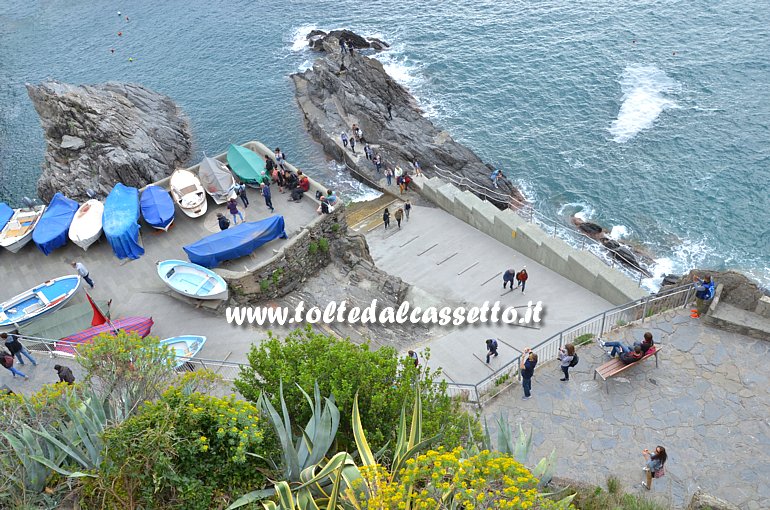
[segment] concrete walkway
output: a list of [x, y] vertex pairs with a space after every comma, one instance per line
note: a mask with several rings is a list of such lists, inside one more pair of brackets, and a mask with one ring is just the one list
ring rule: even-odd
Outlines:
[[655, 481], [650, 493], [641, 488], [629, 489], [681, 508], [697, 488], [745, 508], [753, 510], [770, 508], [770, 487], [767, 482], [770, 471], [770, 381], [765, 362], [770, 354], [770, 342], [710, 328], [699, 320], [690, 318], [688, 309], [657, 315], [642, 325], [635, 324], [617, 331], [606, 338], [630, 343], [640, 339], [645, 331], [653, 332], [655, 340], [664, 346], [658, 370], [651, 359], [609, 381], [609, 394], [605, 392], [602, 382], [592, 380], [592, 370], [609, 359], [597, 344], [589, 344], [579, 350], [581, 360], [568, 383], [559, 382], [561, 373], [556, 362], [539, 366], [533, 379], [533, 398], [523, 402], [521, 388], [515, 386], [498, 397], [483, 410], [490, 425], [499, 413], [507, 414], [512, 425], [520, 424], [534, 431], [534, 462], [556, 449], [558, 456], [556, 474], [602, 485], [610, 475], [617, 476], [627, 488], [641, 483], [643, 460], [641, 450], [659, 445], [666, 447], [669, 457], [664, 478]]
[[[399, 231], [391, 211], [391, 228], [386, 231], [381, 227], [366, 234], [372, 255], [378, 267], [417, 287], [412, 303], [421, 306], [480, 306], [486, 301], [493, 303], [499, 300], [503, 307], [515, 306], [521, 317], [529, 302], [543, 301], [543, 321], [538, 325], [471, 325], [459, 328], [436, 327], [431, 338], [415, 339], [421, 351], [430, 346], [431, 356], [429, 364], [433, 368], [442, 367], [447, 378], [457, 383], [476, 383], [514, 358], [526, 347], [533, 346], [573, 324], [612, 307], [610, 303], [515, 251], [438, 208], [413, 206], [410, 221], [403, 223]], [[519, 270], [525, 266], [529, 274], [525, 295], [518, 289], [512, 292], [502, 289], [502, 273], [509, 268]], [[487, 365], [484, 361], [486, 351], [485, 338], [499, 337], [499, 355]]]

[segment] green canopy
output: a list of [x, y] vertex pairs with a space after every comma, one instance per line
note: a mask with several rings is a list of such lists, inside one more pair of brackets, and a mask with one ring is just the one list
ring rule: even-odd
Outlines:
[[[91, 327], [94, 311], [89, 303], [86, 301], [65, 307], [30, 322], [19, 327], [19, 334], [23, 336], [57, 340], [80, 332]], [[105, 316], [109, 317], [107, 301], [94, 301]]]
[[266, 172], [264, 159], [254, 152], [244, 147], [231, 144], [228, 149], [227, 156], [227, 161], [234, 174], [239, 178], [241, 182], [248, 184], [258, 184], [265, 175]]

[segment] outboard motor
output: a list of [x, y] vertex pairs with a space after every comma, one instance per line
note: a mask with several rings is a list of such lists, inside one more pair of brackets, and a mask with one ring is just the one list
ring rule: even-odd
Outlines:
[[22, 198], [22, 202], [27, 209], [33, 209], [35, 204], [35, 201], [26, 196]]
[[91, 199], [95, 199], [96, 197], [96, 192], [93, 190], [89, 188], [85, 190], [86, 195]]

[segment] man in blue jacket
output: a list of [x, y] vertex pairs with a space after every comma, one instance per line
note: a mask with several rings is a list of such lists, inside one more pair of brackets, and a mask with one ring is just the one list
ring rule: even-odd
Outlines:
[[706, 275], [704, 279], [700, 279], [696, 274], [693, 278], [695, 283], [696, 297], [696, 309], [691, 311], [692, 312], [691, 316], [694, 318], [698, 318], [701, 314], [705, 312], [707, 308], [707, 302], [709, 302], [713, 299], [715, 287], [710, 275]]

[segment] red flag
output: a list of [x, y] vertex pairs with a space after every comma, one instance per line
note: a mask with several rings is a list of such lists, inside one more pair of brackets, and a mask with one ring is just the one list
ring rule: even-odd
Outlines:
[[107, 318], [101, 312], [88, 293], [86, 292], [87, 298], [94, 312], [91, 324], [92, 327], [101, 325], [107, 322]]

